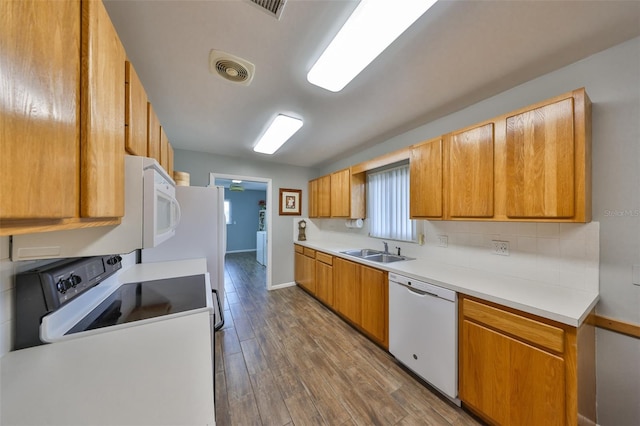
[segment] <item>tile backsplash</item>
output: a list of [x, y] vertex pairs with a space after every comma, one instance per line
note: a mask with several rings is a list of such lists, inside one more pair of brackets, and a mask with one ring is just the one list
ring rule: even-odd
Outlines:
[[[597, 293], [599, 286], [599, 222], [583, 224], [563, 223], [427, 221], [418, 221], [418, 232], [425, 235], [425, 245], [402, 242], [390, 242], [389, 247], [400, 246], [403, 254], [433, 261], [498, 273], [548, 284]], [[328, 239], [349, 245], [365, 245], [370, 248], [382, 248], [381, 239], [368, 237], [367, 220], [361, 229], [346, 228], [344, 220], [332, 219], [306, 219], [312, 223], [307, 228], [308, 239]], [[509, 256], [504, 256], [493, 254], [493, 240], [509, 242]], [[447, 236], [447, 247], [438, 246], [438, 236]]]

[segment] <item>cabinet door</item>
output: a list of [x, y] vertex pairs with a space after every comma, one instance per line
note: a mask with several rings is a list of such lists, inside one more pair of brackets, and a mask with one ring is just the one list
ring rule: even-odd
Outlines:
[[125, 130], [124, 126], [125, 86], [125, 68], [126, 54], [102, 1], [82, 1], [82, 57], [81, 121], [82, 125], [81, 140], [81, 182], [80, 211], [82, 217], [120, 217], [124, 215], [124, 148]]
[[304, 269], [305, 265], [305, 261], [304, 260], [305, 256], [301, 253], [295, 252], [294, 255], [294, 278], [295, 282], [301, 285], [303, 284], [305, 275]]
[[560, 425], [565, 423], [565, 372], [564, 359], [467, 320], [464, 320], [462, 326], [460, 372], [460, 398], [496, 424], [533, 424]]
[[303, 285], [311, 294], [316, 295], [316, 288], [315, 265], [315, 259], [308, 256], [304, 256], [304, 264], [303, 268], [304, 274]]
[[0, 3], [0, 65], [3, 83], [0, 92], [0, 127], [2, 134], [0, 141], [0, 219], [67, 218], [78, 216], [80, 158], [79, 154], [80, 132], [79, 122], [80, 76], [80, 4], [78, 0], [46, 2], [36, 0], [4, 1]]
[[173, 178], [174, 165], [174, 151], [171, 144], [169, 142], [168, 145], [168, 150], [167, 148], [168, 154], [168, 160], [167, 171], [169, 175], [169, 176]]
[[313, 180], [309, 181], [309, 194], [308, 198], [309, 216], [310, 218], [314, 218], [318, 217], [318, 179]]
[[125, 79], [126, 77], [125, 104], [125, 124], [126, 128], [125, 139], [125, 148], [128, 153], [139, 156], [147, 156], [147, 95], [132, 64], [126, 60]]
[[316, 260], [316, 295], [318, 298], [329, 306], [334, 306], [333, 280], [333, 270], [332, 266]]
[[489, 218], [494, 216], [494, 126], [492, 122], [481, 126], [450, 135], [448, 154], [449, 170], [449, 217], [454, 218]]
[[318, 179], [318, 195], [317, 199], [318, 203], [318, 217], [331, 217], [331, 179], [330, 175], [322, 177]]
[[360, 272], [361, 294], [361, 327], [375, 340], [387, 347], [388, 347], [388, 287], [387, 276], [384, 271], [360, 265]]
[[160, 164], [161, 138], [160, 133], [161, 127], [158, 119], [151, 103], [147, 103], [147, 118], [148, 128], [147, 133], [148, 137], [147, 142], [147, 147], [148, 157], [156, 159]]
[[415, 218], [425, 217], [432, 218], [441, 218], [443, 214], [442, 205], [443, 183], [442, 167], [443, 167], [442, 139], [436, 139], [416, 146], [411, 150], [410, 165], [410, 217]]
[[332, 173], [330, 176], [330, 189], [331, 199], [330, 203], [331, 217], [350, 217], [350, 172], [348, 168], [340, 171]]
[[168, 150], [169, 142], [167, 136], [165, 132], [164, 127], [160, 126], [160, 164], [167, 172], [169, 164], [168, 158]]
[[554, 218], [573, 217], [575, 212], [574, 197], [574, 189], [575, 175], [574, 116], [573, 97], [506, 118], [507, 216], [515, 218]]
[[355, 263], [339, 258], [335, 258], [333, 268], [334, 294], [334, 306], [337, 311], [356, 324], [360, 325], [361, 311], [361, 292], [360, 288], [359, 265]]

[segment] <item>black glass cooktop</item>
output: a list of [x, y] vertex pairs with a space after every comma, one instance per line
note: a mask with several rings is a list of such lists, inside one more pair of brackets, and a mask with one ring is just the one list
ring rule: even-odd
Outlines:
[[126, 323], [207, 307], [207, 303], [204, 274], [183, 277], [123, 284], [65, 334], [70, 334]]

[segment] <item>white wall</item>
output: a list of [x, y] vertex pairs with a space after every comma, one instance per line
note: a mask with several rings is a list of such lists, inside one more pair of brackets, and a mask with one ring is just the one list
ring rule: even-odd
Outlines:
[[302, 216], [306, 215], [308, 204], [308, 182], [317, 171], [311, 169], [261, 161], [254, 161], [178, 149], [174, 155], [174, 170], [190, 172], [190, 185], [195, 186], [205, 186], [209, 184], [209, 173], [228, 174], [272, 179], [272, 190], [273, 202], [271, 206], [267, 206], [268, 212], [272, 219], [272, 286], [294, 282], [293, 267], [294, 261], [292, 245], [293, 237], [293, 223], [301, 218], [297, 216], [280, 216], [277, 203], [279, 188], [296, 189], [302, 189]]
[[[593, 103], [592, 121], [593, 155], [593, 220], [600, 223], [599, 270], [599, 281], [601, 300], [597, 307], [598, 314], [640, 325], [640, 286], [632, 285], [632, 265], [640, 263], [640, 38], [636, 38], [509, 90], [457, 112], [419, 127], [362, 152], [324, 167], [317, 175], [322, 175], [374, 157], [475, 123], [584, 86]], [[597, 384], [598, 422], [603, 426], [640, 425], [640, 340], [598, 329], [597, 336]], [[453, 223], [444, 227], [460, 233], [465, 225]]]

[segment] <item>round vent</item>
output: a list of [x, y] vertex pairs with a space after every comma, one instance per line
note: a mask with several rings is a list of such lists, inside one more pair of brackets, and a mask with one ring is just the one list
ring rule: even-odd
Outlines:
[[215, 73], [228, 80], [240, 84], [247, 85], [251, 82], [255, 68], [253, 64], [245, 60], [224, 52], [215, 50], [211, 50], [209, 60], [211, 73]]

